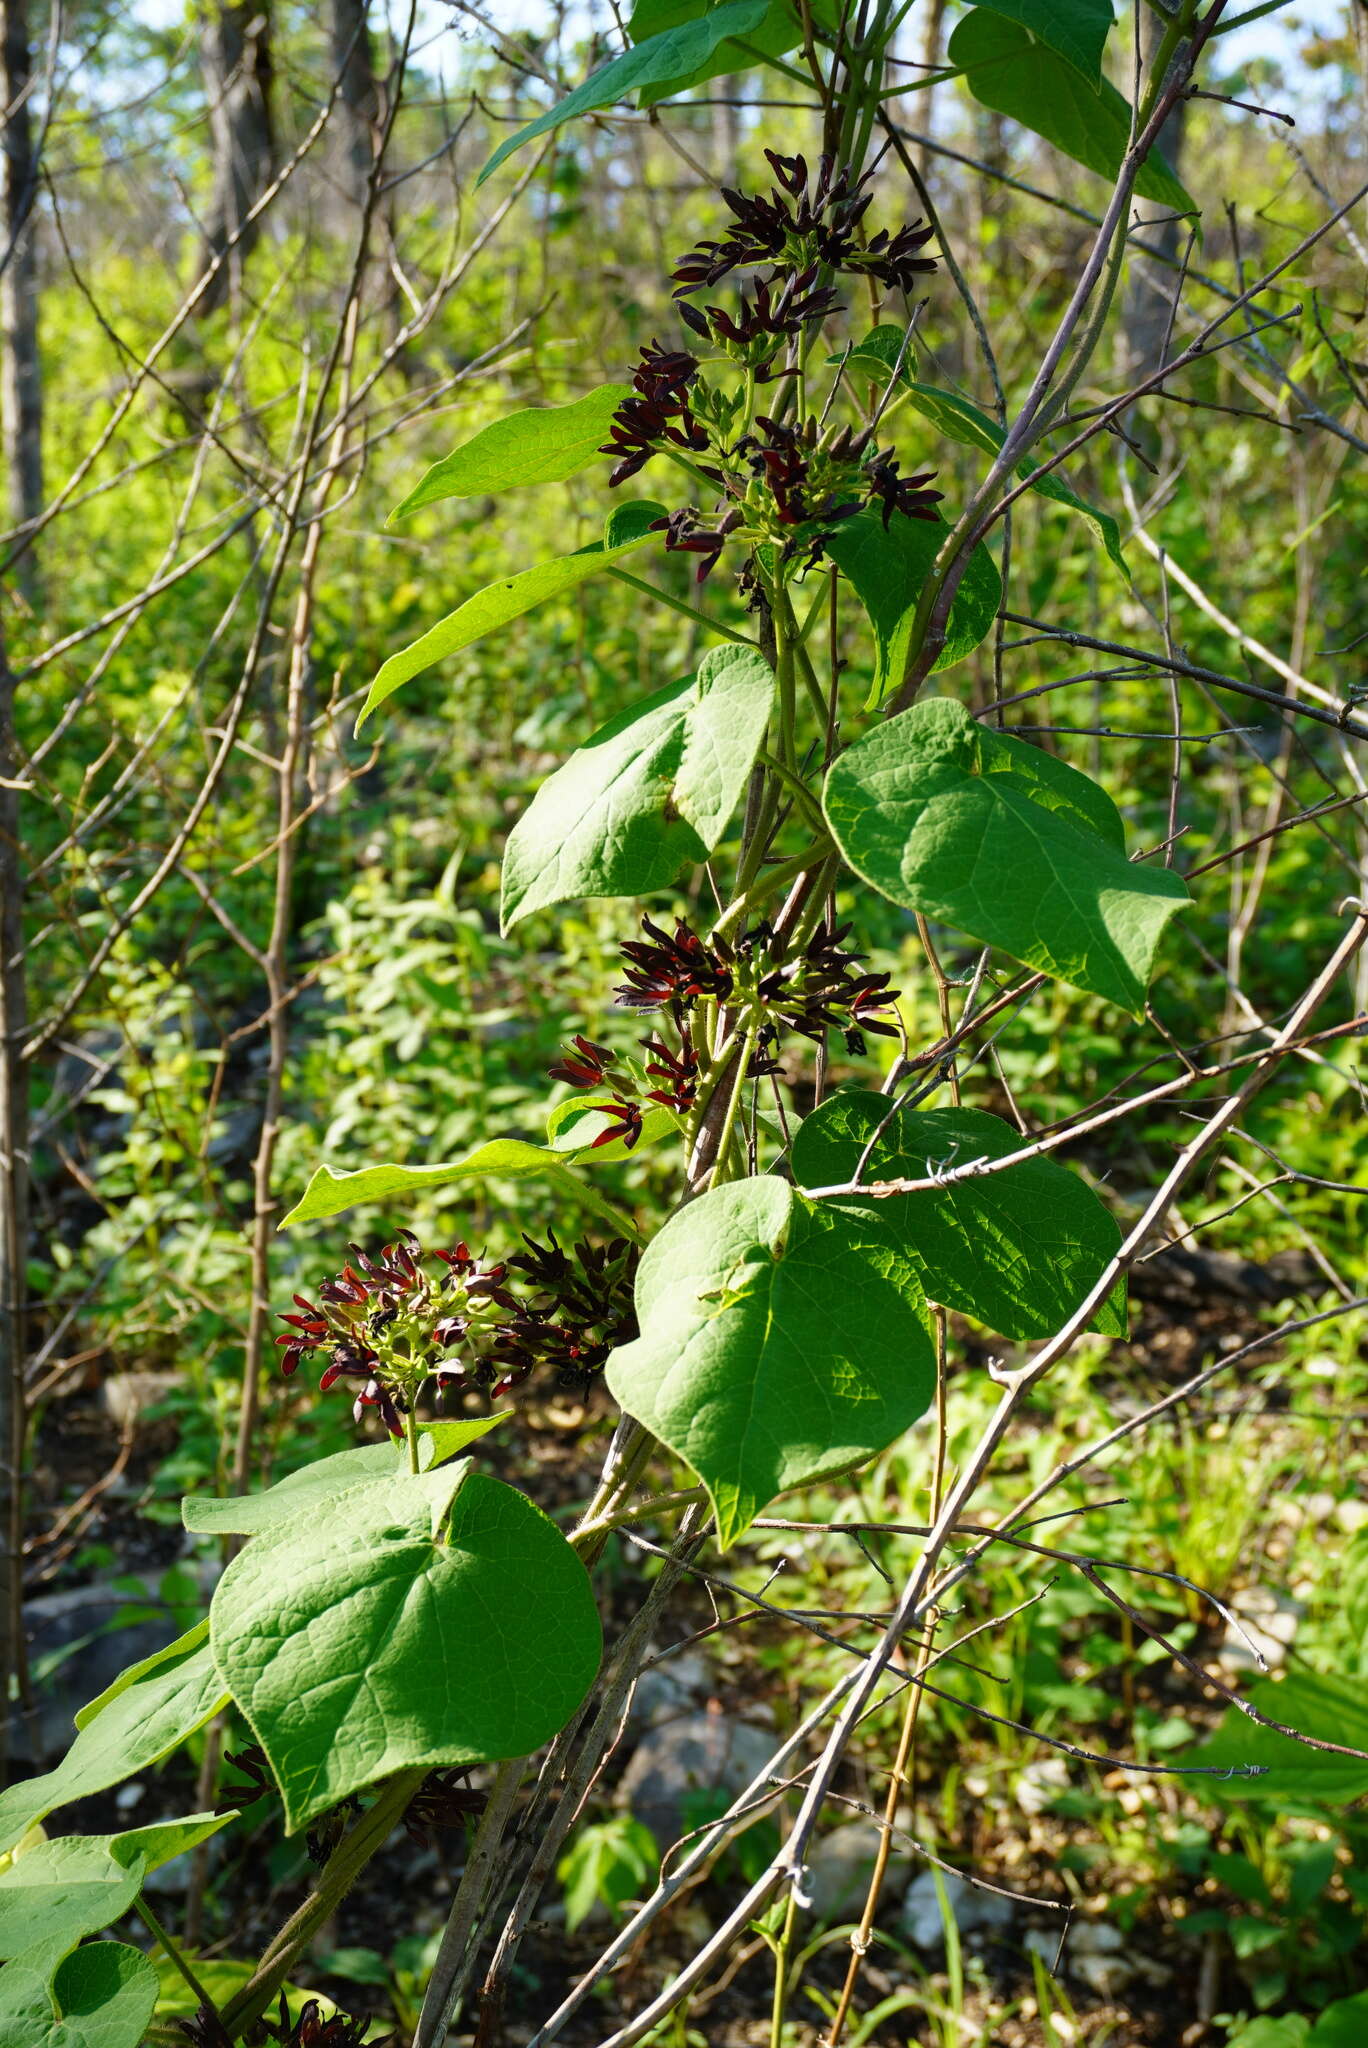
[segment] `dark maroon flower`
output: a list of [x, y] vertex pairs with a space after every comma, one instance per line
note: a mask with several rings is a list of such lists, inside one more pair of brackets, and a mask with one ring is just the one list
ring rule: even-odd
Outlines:
[[258, 1745], [250, 1745], [238, 1753], [225, 1753], [224, 1763], [242, 1774], [249, 1781], [241, 1787], [225, 1786], [223, 1798], [215, 1805], [215, 1813], [228, 1813], [242, 1810], [263, 1797], [273, 1795], [277, 1789], [264, 1751]]
[[816, 287], [817, 267], [813, 265], [780, 278], [756, 280], [751, 299], [742, 291], [736, 316], [715, 305], [700, 309], [682, 303], [679, 315], [694, 332], [757, 371], [762, 382], [772, 374], [772, 362], [782, 340], [801, 334], [808, 325], [817, 325], [838, 308], [835, 288]]
[[692, 417], [687, 398], [688, 385], [698, 368], [697, 359], [686, 351], [664, 351], [654, 341], [643, 350], [633, 377], [635, 395], [624, 400], [613, 415], [609, 441], [599, 451], [619, 458], [609, 480], [614, 487], [641, 469], [662, 444], [668, 443], [693, 452], [702, 452], [710, 446], [707, 431]]
[[420, 1846], [434, 1846], [440, 1831], [471, 1825], [483, 1811], [487, 1802], [487, 1794], [469, 1785], [470, 1770], [470, 1766], [429, 1771], [401, 1817], [404, 1828], [410, 1839]]
[[918, 221], [900, 228], [891, 238], [887, 230], [881, 230], [862, 248], [847, 260], [847, 267], [871, 274], [888, 288], [910, 293], [915, 278], [935, 272], [938, 267], [936, 258], [923, 257], [920, 253], [934, 237], [934, 229]]
[[574, 1050], [567, 1050], [565, 1057], [549, 1069], [550, 1078], [564, 1081], [575, 1087], [597, 1086], [604, 1081], [607, 1069], [616, 1064], [616, 1054], [609, 1048], [598, 1044], [577, 1033], [573, 1042]]
[[639, 1103], [619, 1098], [610, 1101], [591, 1105], [610, 1120], [609, 1126], [590, 1142], [590, 1149], [597, 1149], [620, 1138], [629, 1152], [641, 1138], [643, 1125], [643, 1112]]
[[325, 2017], [321, 2006], [316, 1999], [308, 1999], [301, 2008], [298, 2019], [291, 2021], [286, 1996], [282, 1991], [277, 2020], [261, 2022], [263, 2037], [281, 2048], [359, 2048], [372, 2023], [367, 2016], [356, 2017], [339, 2011]]
[[672, 937], [646, 917], [642, 923], [649, 940], [623, 942], [621, 950], [627, 960], [626, 983], [614, 991], [621, 1007], [644, 1010], [669, 1006], [681, 1012], [689, 1008], [703, 995], [723, 1002], [731, 992], [733, 978], [729, 968], [684, 921], [678, 919]]
[[568, 1256], [553, 1237], [547, 1246], [525, 1237], [526, 1251], [511, 1258], [510, 1265], [528, 1277], [532, 1290], [518, 1318], [500, 1328], [494, 1353], [505, 1374], [493, 1389], [497, 1395], [524, 1381], [536, 1369], [552, 1369], [562, 1385], [584, 1388], [602, 1368], [613, 1349], [638, 1335], [632, 1287], [639, 1255], [636, 1248], [621, 1238], [599, 1246], [580, 1241]]
[[647, 1055], [646, 1073], [666, 1084], [648, 1091], [648, 1098], [680, 1114], [686, 1113], [694, 1107], [697, 1095], [698, 1061], [692, 1046], [686, 1039], [678, 1055], [672, 1053], [659, 1037], [653, 1035], [640, 1042]]
[[668, 518], [653, 522], [650, 531], [663, 531], [666, 535], [665, 545], [668, 551], [683, 551], [701, 557], [695, 580], [701, 584], [716, 564], [728, 538], [743, 522], [743, 514], [735, 508], [726, 513], [716, 528], [704, 528], [694, 507], [684, 507], [671, 514]]
[[193, 2048], [233, 2048], [233, 2044], [216, 2012], [207, 2006], [201, 2004], [192, 2019], [179, 2018], [172, 2023], [182, 2032]]
[[898, 475], [898, 457], [890, 450], [877, 452], [865, 467], [869, 501], [881, 503], [883, 529], [888, 530], [892, 513], [896, 511], [907, 517], [936, 521], [940, 516], [934, 508], [942, 501], [943, 493], [925, 488], [933, 479], [935, 471], [904, 478]]

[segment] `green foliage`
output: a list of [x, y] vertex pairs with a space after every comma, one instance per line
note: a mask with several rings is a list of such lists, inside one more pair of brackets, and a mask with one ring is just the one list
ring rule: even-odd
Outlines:
[[726, 0], [707, 14], [652, 35], [597, 70], [586, 81], [549, 110], [505, 140], [485, 163], [478, 182], [486, 180], [510, 154], [576, 116], [607, 107], [635, 92], [672, 81], [682, 87], [692, 82], [720, 44], [733, 37], [745, 36], [765, 22], [768, 0]]
[[[955, 28], [948, 46], [949, 61], [963, 70], [969, 88], [978, 101], [1030, 129], [1075, 160], [1109, 180], [1116, 180], [1131, 142], [1132, 109], [1105, 77], [1093, 83], [1071, 62], [1061, 58], [1018, 21], [1002, 18], [1006, 10], [973, 8]], [[1196, 213], [1197, 206], [1156, 149], [1152, 149], [1134, 181], [1136, 193], [1182, 213]]]
[[557, 1877], [565, 1892], [566, 1926], [572, 1934], [598, 1904], [615, 1913], [630, 1899], [641, 1896], [653, 1886], [660, 1861], [650, 1830], [628, 1813], [582, 1827], [557, 1865]]
[[[939, 521], [900, 519], [885, 526], [878, 513], [869, 508], [841, 526], [829, 541], [827, 552], [853, 587], [871, 622], [876, 652], [873, 682], [867, 708], [876, 708], [901, 685], [908, 660], [918, 601], [948, 529]], [[964, 659], [986, 637], [1001, 602], [1001, 583], [995, 563], [985, 545], [974, 548], [952, 604], [944, 646], [935, 664], [937, 672]]]
[[883, 1447], [927, 1409], [934, 1385], [934, 1361], [916, 1263], [886, 1219], [806, 1200], [773, 1176], [761, 1176], [711, 1191], [672, 1218], [646, 1249], [636, 1282], [641, 1339], [615, 1352], [606, 1377], [615, 1397], [698, 1472], [714, 1505], [720, 1544], [734, 1544], [767, 1501], [785, 1489], [846, 1468]]
[[207, 1625], [202, 1623], [169, 1648], [130, 1671], [85, 1712], [75, 1740], [60, 1763], [49, 1773], [13, 1784], [0, 1797], [0, 1852], [13, 1848], [30, 1827], [55, 1808], [118, 1783], [163, 1759], [225, 1704], [228, 1694], [206, 1643]]
[[0, 1976], [0, 2031], [25, 2048], [138, 2048], [157, 2003], [157, 1976], [149, 1960], [137, 1950], [117, 1942], [87, 1943], [65, 1958], [49, 1981], [43, 1971], [26, 1967], [22, 1960], [11, 1964]]
[[[301, 1515], [322, 1507], [336, 1495], [357, 1492], [362, 1503], [371, 1488], [385, 1488], [407, 1470], [407, 1451], [388, 1440], [382, 1444], [360, 1446], [313, 1462], [260, 1493], [217, 1499], [200, 1496], [185, 1499], [182, 1518], [190, 1533], [209, 1535], [251, 1535], [298, 1526]], [[419, 1466], [424, 1471], [446, 1461], [506, 1418], [497, 1413], [463, 1422], [445, 1422], [424, 1427], [419, 1438]]]
[[1028, 30], [1033, 38], [1065, 58], [1095, 85], [1100, 79], [1103, 53], [1113, 20], [1111, 0], [978, 0], [984, 11], [1011, 21]]
[[465, 1764], [525, 1754], [555, 1733], [582, 1699], [597, 1669], [602, 1638], [585, 1570], [561, 1534], [517, 1491], [459, 1465], [339, 1490], [302, 1530], [293, 1518], [255, 1537], [225, 1571], [211, 1603], [211, 1637], [215, 1658], [279, 1785], [289, 1832], [369, 1785], [414, 1765]]
[[603, 571], [650, 539], [650, 528], [662, 515], [662, 508], [650, 501], [634, 501], [617, 509], [608, 522], [604, 538], [570, 555], [546, 562], [481, 589], [414, 642], [386, 660], [373, 680], [357, 721], [358, 729], [396, 690], [429, 667]]
[[493, 422], [432, 467], [389, 517], [393, 523], [434, 502], [568, 479], [593, 461], [609, 429], [613, 412], [629, 392], [625, 385], [607, 384], [566, 405], [518, 411]]
[[686, 866], [706, 860], [723, 834], [739, 800], [767, 726], [774, 694], [774, 672], [754, 648], [728, 646], [708, 651], [694, 676], [686, 676], [619, 715], [546, 780], [508, 840], [502, 870], [502, 918], [505, 930], [535, 910], [578, 897], [645, 895], [669, 886]]
[[1169, 870], [1138, 866], [1125, 859], [1121, 819], [1100, 787], [1053, 757], [976, 723], [961, 703], [943, 699], [921, 703], [869, 733], [834, 764], [826, 780], [825, 807], [834, 834], [851, 867], [893, 900], [945, 921], [1039, 969], [1141, 1014], [1158, 944], [1167, 921], [1189, 898], [1184, 882]]
[[[844, 1196], [839, 1205], [895, 1229], [929, 1299], [976, 1318], [1004, 1335], [1020, 1339], [1046, 1337], [1065, 1322], [1086, 1295], [1120, 1244], [1120, 1230], [1103, 1205], [1077, 1176], [1045, 1157], [923, 1193], [864, 1201]], [[877, 1137], [862, 1176], [866, 1184], [933, 1177], [937, 1172], [1006, 1157], [1022, 1148], [1021, 1136], [1001, 1120], [977, 1109], [904, 1110], [891, 1116], [887, 1098], [861, 1090], [836, 1094], [802, 1124], [793, 1147], [793, 1170], [800, 1184], [813, 1188], [839, 1185], [853, 1179], [867, 1148]], [[1096, 1313], [1093, 1326], [1105, 1334], [1125, 1336], [1125, 1283]]]
[[[906, 383], [908, 402], [951, 440], [997, 455], [1005, 438], [1004, 430], [988, 415], [959, 394], [907, 378]], [[1115, 517], [1091, 505], [1065, 485], [1055, 471], [1038, 478], [1032, 486], [1043, 497], [1073, 510], [1089, 524], [1114, 566], [1130, 578]], [[1018, 477], [1030, 477], [1044, 457], [1034, 455], [1023, 458], [1017, 467]]]
[[[1193, 1761], [1231, 1771], [1231, 1777], [1214, 1780], [1213, 1789], [1223, 1799], [1255, 1798], [1291, 1812], [1313, 1811], [1354, 1801], [1368, 1792], [1368, 1761], [1305, 1745], [1254, 1722], [1232, 1706], [1213, 1735], [1193, 1755]], [[1368, 1695], [1362, 1682], [1298, 1671], [1278, 1680], [1262, 1678], [1249, 1690], [1249, 1701], [1261, 1714], [1316, 1739], [1368, 1751]], [[1243, 1775], [1254, 1765], [1258, 1776]]]
[[299, 1203], [282, 1219], [281, 1228], [336, 1215], [359, 1205], [386, 1202], [425, 1189], [494, 1178], [502, 1181], [545, 1180], [616, 1224], [617, 1214], [588, 1183], [569, 1174], [565, 1153], [515, 1139], [493, 1139], [461, 1161], [415, 1168], [387, 1165], [339, 1171], [325, 1164], [316, 1169]]

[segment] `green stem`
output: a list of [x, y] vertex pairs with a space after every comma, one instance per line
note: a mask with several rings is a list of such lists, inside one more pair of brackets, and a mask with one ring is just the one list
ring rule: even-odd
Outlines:
[[608, 571], [609, 575], [697, 623], [713, 633], [743, 646], [754, 647], [758, 644], [754, 639], [730, 627], [683, 600], [677, 598], [635, 575], [615, 566]]
[[710, 1188], [717, 1187], [730, 1177], [728, 1171], [730, 1149], [737, 1115], [747, 1076], [747, 1071], [754, 1048], [756, 1035], [752, 1027], [743, 1036], [736, 1064], [736, 1072], [718, 1142], [716, 1158], [709, 1184]]
[[219, 2019], [218, 2009], [197, 1977], [179, 1946], [168, 1933], [140, 1895], [134, 1902], [134, 1908], [156, 1943], [162, 1950], [184, 1981], [202, 2009], [213, 2019]]
[[373, 1806], [342, 1840], [319, 1876], [314, 1892], [281, 1928], [261, 1958], [253, 1977], [222, 2011], [222, 2023], [229, 2040], [237, 2040], [264, 2014], [297, 1960], [352, 1887], [363, 1868], [383, 1846], [427, 1774], [425, 1767], [397, 1773], [381, 1790]]
[[816, 795], [802, 778], [788, 769], [778, 758], [766, 749], [761, 749], [757, 757], [790, 790], [812, 829], [825, 834], [826, 822]]
[[788, 1960], [797, 1911], [794, 1893], [790, 1887], [782, 1931], [773, 1945], [775, 1971], [769, 2042], [769, 2048], [782, 2048], [783, 2020], [788, 1992]]
[[416, 1409], [411, 1405], [406, 1417], [406, 1435], [408, 1451], [409, 1470], [411, 1474], [417, 1475], [420, 1469], [419, 1458], [419, 1445]]

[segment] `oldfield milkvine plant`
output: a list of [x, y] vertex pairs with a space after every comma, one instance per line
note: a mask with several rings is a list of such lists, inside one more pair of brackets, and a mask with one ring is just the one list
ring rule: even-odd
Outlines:
[[[950, 1023], [933, 1046], [909, 1044], [890, 981], [861, 958], [858, 904], [870, 888], [913, 916], [942, 1000], [931, 922], [973, 942], [970, 1004], [1003, 1009], [1047, 976], [1141, 1016], [1165, 926], [1188, 899], [1180, 877], [1127, 846], [1119, 812], [1096, 781], [970, 714], [951, 671], [989, 632], [1002, 592], [986, 534], [1018, 476], [1074, 509], [1118, 560], [1117, 527], [1030, 457], [1083, 371], [1116, 280], [1131, 192], [1191, 206], [1151, 143], [1221, 8], [1175, 10], [1135, 115], [1101, 74], [1107, 0], [1026, 0], [969, 11], [949, 53], [976, 95], [1113, 176], [1119, 201], [1066, 352], [1012, 429], [917, 376], [916, 294], [944, 288], [931, 224], [883, 214], [906, 184], [868, 169], [896, 9], [732, 0], [652, 31], [661, 8], [641, 0], [629, 49], [495, 154], [636, 90], [649, 103], [733, 69], [798, 52], [821, 87], [826, 127], [821, 155], [769, 152], [751, 190], [723, 192], [728, 224], [681, 257], [672, 275], [674, 316], [622, 384], [495, 423], [434, 468], [398, 510], [609, 468], [603, 540], [481, 591], [380, 670], [363, 718], [425, 667], [594, 574], [622, 575], [626, 557], [655, 546], [693, 563], [693, 596], [655, 593], [716, 638], [695, 669], [626, 708], [549, 776], [508, 838], [503, 869], [504, 926], [580, 897], [623, 898], [621, 1006], [648, 1027], [630, 1055], [584, 1031], [553, 1072], [571, 1087], [541, 1145], [496, 1137], [451, 1166], [318, 1171], [288, 1224], [479, 1176], [574, 1185], [595, 1226], [570, 1250], [509, 1226], [497, 1245], [422, 1246], [408, 1231], [351, 1259], [285, 1310], [280, 1364], [346, 1390], [379, 1435], [251, 1497], [186, 1500], [186, 1527], [236, 1545], [204, 1622], [91, 1702], [59, 1767], [0, 1796], [6, 1941], [0, 2017], [108, 2048], [187, 2036], [201, 2048], [252, 2038], [344, 2048], [354, 2024], [281, 1998], [291, 1967], [401, 1819], [413, 1830], [482, 1816], [415, 2039], [441, 2041], [500, 1893], [499, 1845], [530, 1754], [561, 1736], [568, 1771], [608, 1735], [581, 1717], [603, 1647], [589, 1571], [610, 1527], [644, 1513], [632, 1496], [668, 1451], [696, 1475], [712, 1541], [733, 1547], [775, 1495], [869, 1460], [919, 1420], [938, 1396], [949, 1310], [1023, 1341], [1075, 1327], [1125, 1331], [1118, 1226], [1089, 1187], [994, 1116], [960, 1104]], [[227, 1811], [268, 1795], [323, 1860], [315, 1890], [226, 1997], [213, 1998], [141, 1894], [147, 1874], [224, 1825], [223, 1809], [109, 1836], [42, 1837], [47, 1813], [157, 1763], [232, 1702], [251, 1730]], [[466, 1454], [509, 1413], [441, 1416], [470, 1392], [513, 1397], [538, 1372], [580, 1386], [601, 1375], [623, 1415], [599, 1489], [570, 1537]], [[598, 1164], [644, 1147], [674, 1148], [679, 1206], [646, 1243], [594, 1183]], [[177, 2030], [156, 2019], [152, 1966], [131, 1944], [86, 1940], [134, 1909], [185, 1977], [198, 2011]], [[738, 1908], [737, 1929], [787, 1880], [791, 1904], [776, 1948], [775, 2041], [783, 2021], [786, 1944], [800, 1904], [807, 1807], [793, 1838]], [[946, 438], [984, 451], [983, 485], [958, 511], [933, 485]], [[869, 1033], [901, 1040], [888, 1089], [860, 1084]], [[542, 1815], [533, 1871], [543, 1883], [576, 1802]], [[705, 863], [714, 911], [677, 916], [672, 892]], [[701, 608], [731, 578], [749, 631]], [[928, 1436], [927, 1475], [942, 1543], [948, 1521]], [[617, 2038], [636, 2040], [669, 2006], [668, 1993]], [[499, 1762], [484, 1804], [462, 1772]], [[1025, 50], [1037, 99], [1022, 104], [1013, 64]], [[688, 1488], [682, 1543], [705, 1540]], [[1087, 132], [1061, 128], [1064, 87]]]

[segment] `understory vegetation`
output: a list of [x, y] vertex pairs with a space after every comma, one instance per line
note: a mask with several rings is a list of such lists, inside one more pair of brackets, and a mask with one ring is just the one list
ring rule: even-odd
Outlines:
[[550, 2044], [579, 2048], [991, 2048], [1347, 2048], [1368, 2038], [1368, 1102], [1368, 490], [1368, 8], [1106, 0], [638, 0], [635, 9], [273, 5], [7, 10], [8, 122], [5, 535], [0, 546], [0, 1509], [8, 1702], [0, 1812], [0, 2039], [38, 2048]]

